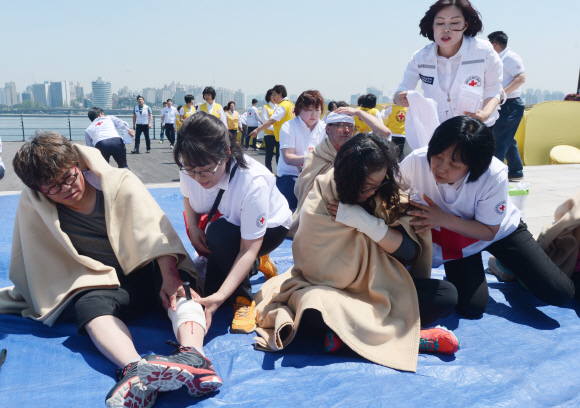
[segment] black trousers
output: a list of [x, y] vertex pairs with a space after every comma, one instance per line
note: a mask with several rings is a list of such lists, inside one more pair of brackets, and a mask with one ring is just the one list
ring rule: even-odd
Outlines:
[[[272, 160], [276, 146], [275, 136], [273, 135], [264, 135], [264, 140], [266, 151], [265, 161], [265, 165], [272, 173]], [[278, 162], [278, 157], [277, 155], [276, 162], [277, 164]]]
[[0, 179], [2, 179], [3, 178], [5, 173], [5, 169], [1, 166], [0, 167]]
[[392, 136], [392, 141], [398, 148], [398, 161], [401, 162], [404, 158], [404, 150], [406, 139], [405, 137], [396, 136]]
[[[241, 235], [240, 227], [230, 223], [225, 218], [221, 218], [210, 224], [206, 234], [206, 242], [212, 253], [208, 257], [208, 261], [206, 273], [206, 278], [204, 290], [206, 297], [217, 292], [229, 274], [240, 251]], [[261, 247], [258, 253], [258, 257], [268, 254], [277, 248], [284, 240], [289, 231], [282, 226], [274, 228], [267, 228]], [[252, 268], [238, 287], [232, 294], [229, 299], [222, 304], [228, 306], [235, 302], [236, 296], [242, 296], [249, 299], [253, 299], [250, 277], [258, 273], [259, 260], [257, 258]]]
[[[160, 269], [157, 261], [153, 261], [128, 275], [118, 272], [120, 287], [109, 289], [96, 289], [81, 293], [71, 300], [68, 308], [72, 309], [76, 321], [79, 335], [87, 335], [85, 325], [96, 317], [107, 315], [112, 315], [123, 321], [144, 314], [162, 306], [160, 295], [161, 288], [163, 281]], [[180, 279], [187, 281], [191, 279], [190, 275], [183, 270], [179, 270]]]
[[[562, 306], [572, 299], [575, 293], [574, 283], [553, 263], [527, 229], [527, 225], [521, 220], [518, 228], [510, 235], [489, 245], [486, 249], [517, 276], [524, 285], [539, 299], [551, 305]], [[481, 316], [487, 307], [489, 296], [482, 259], [481, 252], [465, 258], [446, 262], [444, 266], [448, 282], [454, 283], [458, 293], [458, 303], [456, 308], [459, 313], [467, 317], [474, 318]]]
[[135, 150], [139, 151], [140, 141], [140, 137], [142, 133], [144, 134], [146, 143], [146, 149], [150, 151], [150, 146], [149, 129], [148, 125], [144, 125], [138, 124], [136, 125], [135, 140]]
[[173, 146], [175, 142], [175, 128], [174, 124], [170, 124], [166, 123], [164, 126], [165, 134], [170, 143], [171, 146]]
[[230, 136], [235, 140], [237, 140], [237, 129], [229, 129]]
[[[244, 144], [246, 148], [250, 147], [250, 133], [254, 130], [258, 128], [256, 127], [254, 127], [248, 126], [248, 128], [244, 143]], [[252, 148], [256, 148], [256, 144], [257, 136], [256, 138], [252, 138], [251, 146]]]
[[[457, 303], [457, 291], [453, 285], [447, 281], [436, 279], [413, 279], [417, 293], [419, 306], [421, 326], [426, 326], [431, 324], [440, 318], [448, 316], [453, 310]], [[329, 331], [330, 330], [323, 320], [320, 311], [313, 309], [308, 309], [303, 313], [303, 318], [308, 325], [319, 330]]]
[[127, 164], [126, 153], [126, 148], [122, 138], [114, 137], [116, 138], [106, 139], [98, 142], [95, 146], [101, 153], [108, 163], [111, 156], [112, 156], [119, 168], [129, 168]]

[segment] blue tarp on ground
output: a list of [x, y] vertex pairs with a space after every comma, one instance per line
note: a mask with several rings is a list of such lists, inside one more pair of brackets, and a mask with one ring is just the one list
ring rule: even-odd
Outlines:
[[[253, 335], [228, 334], [233, 312], [229, 307], [218, 311], [206, 339], [205, 350], [225, 384], [215, 395], [201, 399], [190, 398], [185, 389], [160, 394], [155, 407], [257, 406], [262, 407], [329, 406], [490, 407], [580, 407], [580, 305], [576, 300], [561, 308], [548, 306], [535, 298], [517, 283], [502, 283], [489, 276], [490, 300], [488, 310], [480, 320], [462, 319], [455, 313], [437, 323], [453, 328], [463, 348], [454, 356], [420, 354], [417, 373], [400, 372], [371, 363], [348, 351], [329, 356], [322, 353], [322, 339], [303, 329], [287, 350], [280, 353], [264, 353], [253, 348]], [[52, 327], [16, 316], [0, 315], [0, 348], [8, 349], [8, 357], [0, 372], [0, 407], [104, 407], [105, 396], [114, 384], [115, 367], [98, 352], [88, 337], [77, 336], [74, 322], [59, 323]], [[163, 343], [173, 337], [171, 326], [159, 312], [127, 322], [139, 353], [169, 354], [173, 349]], [[2, 196], [0, 200], [0, 287], [9, 286], [8, 273], [13, 224], [18, 196]], [[182, 216], [182, 197], [178, 188], [150, 190], [183, 239], [187, 243]], [[272, 254], [281, 272], [292, 265], [290, 240]], [[253, 279], [254, 291], [258, 290], [264, 279], [261, 274]], [[443, 278], [442, 270], [434, 270], [434, 276]]]

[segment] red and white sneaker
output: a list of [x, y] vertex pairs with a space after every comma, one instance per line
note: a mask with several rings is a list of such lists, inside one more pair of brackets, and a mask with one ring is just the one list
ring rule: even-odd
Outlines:
[[202, 355], [194, 347], [185, 347], [173, 341], [167, 341], [166, 343], [175, 347], [176, 349], [170, 356], [163, 356], [154, 354], [148, 355], [139, 361], [138, 366], [138, 375], [144, 387], [145, 387], [163, 392], [177, 389], [184, 385], [187, 387], [190, 395], [195, 397], [199, 397], [212, 392], [223, 386], [223, 381], [216, 373], [212, 365], [211, 361]]
[[429, 329], [422, 329], [420, 332], [420, 340], [419, 351], [424, 352], [448, 354], [453, 354], [460, 349], [460, 343], [459, 341], [452, 331], [443, 326], [436, 326], [435, 328]]
[[106, 397], [106, 406], [109, 408], [148, 408], [153, 406], [156, 401], [158, 390], [148, 389], [143, 386], [137, 374], [137, 361], [129, 364], [122, 369], [117, 369], [116, 373], [118, 382], [111, 390]]

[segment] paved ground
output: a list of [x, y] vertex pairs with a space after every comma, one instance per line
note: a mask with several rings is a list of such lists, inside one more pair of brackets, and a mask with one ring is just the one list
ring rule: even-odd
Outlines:
[[[580, 189], [580, 165], [528, 166], [524, 168], [526, 182], [530, 184], [530, 194], [527, 201], [525, 219], [531, 232], [536, 236], [545, 224], [552, 222], [554, 210], [565, 200]], [[152, 153], [135, 155], [128, 154], [128, 163], [130, 167], [149, 188], [178, 186], [179, 177], [177, 167], [173, 161], [172, 151], [167, 142], [161, 144], [155, 139], [152, 143]], [[16, 193], [22, 188], [22, 184], [12, 170], [11, 161], [17, 149], [21, 146], [23, 142], [4, 142], [3, 147], [2, 158], [6, 166], [6, 176], [0, 182], [0, 195]], [[247, 152], [263, 164], [265, 159], [265, 151]], [[276, 169], [275, 160], [273, 160], [274, 172]]]

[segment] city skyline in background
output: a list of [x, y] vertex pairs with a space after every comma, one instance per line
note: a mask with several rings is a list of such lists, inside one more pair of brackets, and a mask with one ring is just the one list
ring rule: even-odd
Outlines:
[[[171, 99], [176, 106], [184, 104], [184, 98], [186, 94], [193, 94], [196, 104], [203, 102], [202, 92], [205, 87], [185, 84], [173, 81], [169, 84], [159, 88], [146, 87], [141, 90], [132, 90], [127, 86], [121, 87], [116, 93], [112, 91], [112, 85], [101, 76], [91, 83], [91, 92], [86, 92], [79, 82], [67, 81], [50, 82], [46, 81], [40, 84], [27, 85], [24, 91], [19, 92], [15, 82], [6, 82], [4, 88], [0, 88], [0, 105], [12, 106], [17, 105], [27, 108], [58, 108], [62, 107], [81, 108], [88, 108], [95, 106], [105, 109], [130, 109], [135, 106], [137, 96], [143, 96], [147, 104], [154, 106]], [[240, 89], [236, 91], [221, 87], [213, 87], [216, 91], [216, 102], [225, 107], [229, 101], [234, 101], [237, 109], [246, 109], [254, 98], [258, 100], [260, 106], [266, 103], [263, 95], [248, 95]], [[562, 92], [529, 88], [523, 89], [521, 97], [526, 105], [535, 104], [546, 101], [556, 101], [563, 100], [566, 94]], [[368, 87], [365, 93], [377, 95], [377, 103], [392, 103], [390, 95], [375, 87]], [[363, 93], [352, 94], [344, 101], [352, 105], [356, 105], [358, 98]], [[299, 95], [293, 94], [288, 94], [289, 99], [294, 102]], [[326, 99], [327, 103], [332, 99]]]

